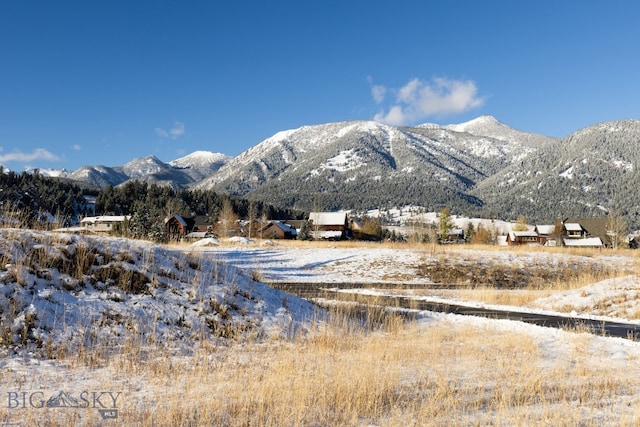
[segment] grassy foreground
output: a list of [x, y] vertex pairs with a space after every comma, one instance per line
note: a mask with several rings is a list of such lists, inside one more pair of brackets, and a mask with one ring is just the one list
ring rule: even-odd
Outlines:
[[[131, 339], [122, 353], [98, 363], [70, 356], [55, 363], [65, 369], [45, 370], [48, 382], [58, 385], [80, 383], [88, 379], [99, 384], [99, 389], [119, 392], [117, 420], [103, 420], [99, 412], [90, 408], [7, 408], [2, 404], [0, 419], [9, 421], [19, 419], [23, 425], [238, 426], [318, 426], [355, 425], [399, 426], [482, 425], [634, 425], [640, 415], [638, 362], [630, 358], [614, 363], [603, 362], [604, 343], [601, 338], [585, 334], [555, 331], [564, 343], [553, 349], [536, 335], [498, 329], [488, 323], [456, 324], [439, 315], [419, 323], [405, 323], [400, 318], [388, 317], [381, 326], [359, 325], [336, 312], [331, 322], [293, 340], [239, 343], [224, 347], [202, 345], [192, 356], [173, 357], [158, 349], [144, 349]], [[19, 370], [4, 369], [0, 378], [2, 387], [26, 381]]]
[[[546, 330], [542, 333], [531, 333], [534, 327], [518, 329], [491, 320], [461, 321], [445, 315], [434, 315], [419, 322], [406, 322], [399, 317], [386, 317], [379, 323], [359, 324], [341, 312], [335, 312], [328, 323], [318, 323], [312, 330], [290, 339], [273, 338], [262, 341], [200, 341], [189, 355], [176, 355], [169, 343], [154, 343], [134, 332], [133, 326], [118, 352], [87, 346], [74, 351], [52, 351], [51, 361], [24, 356], [22, 360], [0, 360], [0, 425], [92, 426], [97, 425], [156, 426], [375, 426], [561, 425], [602, 426], [638, 425], [640, 417], [640, 386], [639, 343], [598, 337], [586, 333]], [[547, 280], [544, 288], [535, 283], [524, 289], [506, 289], [470, 284], [466, 291], [473, 300], [482, 292], [488, 300], [502, 298], [508, 293], [518, 295], [570, 289], [621, 274], [617, 269], [603, 270], [599, 264], [585, 264], [579, 269], [560, 263], [555, 281]], [[424, 260], [438, 267], [427, 271], [452, 277], [455, 271], [470, 271], [463, 251], [426, 247]], [[501, 260], [500, 265], [471, 263], [477, 276], [501, 278], [519, 275], [518, 263], [505, 264]], [[77, 401], [67, 399], [65, 407], [46, 407], [45, 399], [60, 391], [68, 391]], [[48, 265], [43, 246], [37, 246], [32, 258], [38, 266]], [[85, 274], [79, 263], [68, 265], [70, 275]], [[612, 359], [608, 346], [614, 343], [622, 348]], [[599, 252], [583, 252], [579, 255], [597, 258]], [[541, 264], [538, 270], [547, 274], [550, 265]], [[468, 281], [467, 273], [459, 275], [461, 284]], [[103, 410], [116, 409], [115, 419]], [[132, 284], [128, 277], [121, 284]]]

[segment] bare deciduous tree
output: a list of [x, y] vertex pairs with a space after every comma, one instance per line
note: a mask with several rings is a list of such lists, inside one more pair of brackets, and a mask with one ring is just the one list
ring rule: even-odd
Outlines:
[[222, 206], [218, 219], [218, 234], [222, 237], [229, 237], [233, 234], [238, 218], [229, 199], [225, 199]]

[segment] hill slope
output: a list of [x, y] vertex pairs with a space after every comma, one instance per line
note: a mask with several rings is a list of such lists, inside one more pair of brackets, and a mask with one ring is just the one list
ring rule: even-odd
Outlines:
[[640, 120], [625, 120], [597, 124], [578, 131], [540, 149], [535, 156], [529, 156], [481, 182], [471, 193], [485, 201], [485, 207], [502, 218], [514, 218], [521, 213], [533, 221], [552, 221], [555, 217], [578, 216], [603, 216], [611, 207], [626, 216], [631, 225], [637, 226], [640, 213], [640, 200], [637, 186], [638, 168], [640, 161]]
[[[254, 198], [299, 209], [340, 209], [377, 207], [389, 205], [417, 204], [431, 209], [452, 206], [461, 211], [482, 205], [482, 201], [468, 193], [476, 184], [551, 141], [545, 137], [512, 139], [481, 136], [433, 125], [399, 128], [368, 121], [355, 121], [302, 127], [298, 129], [281, 132], [253, 147], [225, 164], [217, 173], [197, 184], [196, 188], [208, 188]], [[495, 119], [484, 117], [479, 122], [499, 123]]]
[[55, 352], [72, 352], [93, 347], [116, 351], [130, 339], [144, 345], [171, 348], [191, 353], [201, 341], [213, 339], [239, 340], [288, 335], [322, 317], [317, 308], [310, 303], [257, 282], [233, 267], [208, 259], [206, 254], [196, 254], [136, 240], [103, 237], [70, 235], [17, 229], [0, 229], [0, 250], [3, 254], [3, 268], [0, 272], [0, 354], [15, 352], [55, 357]]

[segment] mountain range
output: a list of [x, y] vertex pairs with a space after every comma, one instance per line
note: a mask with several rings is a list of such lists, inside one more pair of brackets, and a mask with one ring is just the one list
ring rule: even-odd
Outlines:
[[482, 116], [466, 123], [450, 125], [425, 124], [412, 127], [394, 127], [371, 121], [351, 121], [308, 126], [279, 132], [235, 157], [203, 151], [166, 163], [153, 156], [135, 159], [119, 167], [85, 166], [71, 173], [64, 171], [40, 171], [98, 187], [121, 185], [133, 179], [178, 188], [210, 189], [267, 202], [274, 205], [305, 210], [365, 209], [415, 205], [434, 211], [449, 207], [453, 213], [511, 220], [523, 214], [530, 222], [554, 223], [555, 218], [569, 216], [603, 216], [613, 208], [634, 226], [640, 225], [640, 204], [635, 180], [639, 161], [640, 120], [626, 120], [601, 123], [577, 131], [561, 139], [516, 130], [489, 116]]

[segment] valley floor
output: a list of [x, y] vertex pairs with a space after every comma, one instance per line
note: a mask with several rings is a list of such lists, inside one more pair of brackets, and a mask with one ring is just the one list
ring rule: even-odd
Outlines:
[[[86, 348], [78, 354], [48, 359], [24, 352], [8, 353], [0, 360], [0, 425], [203, 425], [403, 425], [637, 425], [640, 421], [640, 343], [632, 340], [597, 336], [578, 330], [558, 330], [514, 322], [426, 312], [416, 313], [417, 320], [410, 322], [391, 316], [378, 326], [355, 324], [337, 311], [329, 319], [311, 320], [294, 335], [258, 337], [237, 341], [197, 340], [189, 351], [175, 351], [170, 342], [143, 342], [124, 332], [120, 351], [105, 357]], [[516, 305], [531, 310], [636, 322], [640, 315], [640, 280], [636, 274], [638, 259], [634, 252], [595, 252], [573, 253], [557, 251], [438, 247], [388, 247], [376, 245], [280, 245], [251, 242], [233, 245], [171, 248], [172, 253], [184, 253], [204, 264], [215, 263], [237, 269], [233, 280], [240, 293], [255, 282], [237, 278], [244, 273], [258, 282], [341, 283], [414, 283], [415, 290], [401, 292], [418, 297], [500, 307]], [[296, 319], [296, 297], [286, 296], [280, 302]], [[438, 287], [434, 278], [450, 277], [450, 286]]]

